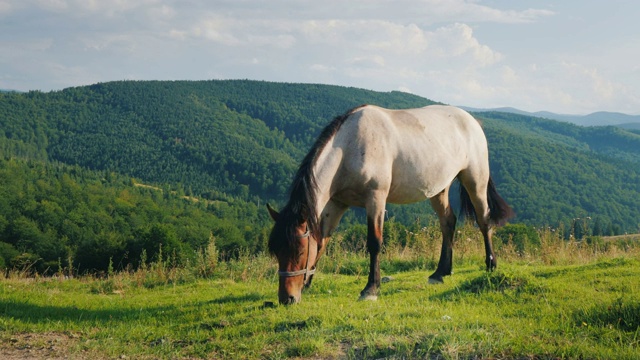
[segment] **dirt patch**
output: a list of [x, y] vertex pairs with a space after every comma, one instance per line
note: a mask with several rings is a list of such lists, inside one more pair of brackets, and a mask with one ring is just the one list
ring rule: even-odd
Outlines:
[[84, 358], [83, 354], [69, 355], [69, 348], [78, 343], [79, 338], [76, 334], [56, 333], [51, 333], [35, 334], [27, 333], [25, 334], [11, 334], [0, 338], [0, 358], [7, 360], [46, 359], [56, 360], [65, 359], [77, 359]]

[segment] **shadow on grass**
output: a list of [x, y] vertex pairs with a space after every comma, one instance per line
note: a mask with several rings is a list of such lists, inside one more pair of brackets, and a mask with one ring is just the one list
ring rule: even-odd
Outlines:
[[255, 293], [248, 293], [250, 294], [238, 295], [229, 295], [216, 299], [205, 302], [207, 304], [221, 304], [236, 303], [240, 303], [258, 301], [262, 300], [263, 296], [259, 294]]
[[570, 275], [578, 275], [582, 273], [589, 272], [596, 270], [608, 270], [628, 267], [637, 266], [638, 262], [637, 260], [623, 257], [615, 258], [601, 260], [594, 263], [583, 265], [570, 265], [558, 269], [544, 270], [534, 272], [533, 275], [537, 277], [546, 279], [556, 277], [560, 277]]
[[244, 303], [262, 300], [262, 296], [256, 293], [251, 293], [243, 295], [229, 295], [216, 299], [185, 304], [181, 306], [170, 305], [164, 306], [147, 306], [143, 304], [127, 304], [121, 307], [115, 307], [90, 309], [65, 305], [61, 306], [51, 305], [35, 304], [28, 301], [8, 300], [0, 299], [0, 319], [10, 319], [27, 323], [47, 323], [56, 321], [82, 323], [95, 323], [119, 321], [134, 321], [152, 318], [173, 318], [180, 317], [191, 309], [209, 305], [220, 305], [232, 303]]
[[42, 305], [30, 303], [26, 301], [0, 300], [0, 318], [6, 318], [28, 323], [47, 323], [57, 321], [67, 322], [86, 323], [122, 321], [126, 321], [156, 317], [166, 317], [177, 312], [174, 306], [145, 307], [131, 308], [88, 309], [71, 306]]

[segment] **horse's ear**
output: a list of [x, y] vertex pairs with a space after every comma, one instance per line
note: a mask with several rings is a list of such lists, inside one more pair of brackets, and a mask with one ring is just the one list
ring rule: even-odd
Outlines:
[[269, 203], [266, 204], [268, 210], [271, 217], [274, 221], [277, 221], [280, 215], [276, 210], [271, 207]]

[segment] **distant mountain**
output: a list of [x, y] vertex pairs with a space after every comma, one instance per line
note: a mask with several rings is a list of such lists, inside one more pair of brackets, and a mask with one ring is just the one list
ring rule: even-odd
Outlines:
[[640, 131], [640, 123], [624, 123], [626, 124], [621, 124], [617, 126], [619, 127], [630, 130]]
[[559, 114], [547, 111], [529, 112], [510, 107], [506, 107], [486, 109], [460, 106], [469, 112], [502, 112], [543, 118], [571, 123], [582, 126], [617, 126], [630, 129], [640, 129], [640, 115], [631, 115], [615, 112], [597, 112], [586, 115], [581, 115]]

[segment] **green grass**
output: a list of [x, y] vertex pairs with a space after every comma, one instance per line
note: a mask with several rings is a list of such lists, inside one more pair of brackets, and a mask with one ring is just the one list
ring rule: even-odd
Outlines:
[[70, 280], [9, 278], [0, 283], [0, 348], [18, 354], [28, 349], [40, 355], [53, 354], [86, 358], [290, 358], [542, 358], [603, 358], [634, 359], [640, 356], [640, 260], [633, 256], [617, 256], [610, 258], [603, 257], [577, 265], [548, 265], [518, 261], [502, 264], [500, 269], [492, 273], [485, 273], [478, 264], [464, 264], [442, 285], [427, 285], [428, 271], [418, 270], [382, 274], [392, 276], [392, 280], [384, 284], [378, 302], [358, 302], [357, 297], [366, 281], [366, 275], [319, 274], [312, 287], [304, 293], [302, 303], [294, 306], [265, 306], [265, 302], [276, 302], [277, 277], [197, 280], [147, 286], [128, 273], [111, 280], [84, 278]]
[[393, 279], [383, 284], [378, 302], [357, 302], [358, 294], [366, 284], [368, 260], [365, 253], [345, 250], [341, 237], [332, 241], [310, 289], [303, 294], [302, 304], [287, 307], [277, 305], [277, 280], [275, 260], [265, 256], [241, 254], [238, 260], [219, 263], [206, 254], [216, 254], [215, 245], [192, 265], [175, 268], [166, 263], [153, 263], [133, 272], [109, 272], [105, 277], [45, 278], [12, 271], [0, 281], [0, 358], [159, 359], [227, 358], [234, 359], [330, 358], [454, 359], [490, 358], [545, 359], [640, 359], [640, 249], [638, 241], [567, 242], [548, 231], [541, 233], [541, 245], [527, 253], [517, 252], [512, 243], [496, 243], [499, 266], [495, 272], [485, 273], [481, 238], [472, 227], [459, 230], [454, 255], [454, 273], [441, 285], [428, 285], [427, 278], [435, 266], [440, 243], [437, 234], [426, 227], [422, 232], [405, 234], [411, 247], [393, 246], [385, 250], [381, 262], [382, 275]]

